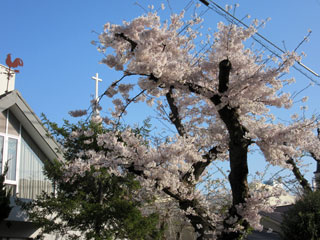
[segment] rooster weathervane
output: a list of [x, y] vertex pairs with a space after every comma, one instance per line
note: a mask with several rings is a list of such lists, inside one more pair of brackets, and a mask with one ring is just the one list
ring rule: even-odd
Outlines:
[[12, 70], [14, 73], [19, 73], [19, 70], [15, 69], [16, 68], [19, 66], [23, 67], [23, 63], [22, 59], [18, 58], [16, 58], [13, 62], [11, 59], [11, 54], [7, 54], [6, 63], [6, 65], [10, 68], [7, 71], [7, 88], [6, 92], [8, 92], [9, 82], [10, 79], [13, 73], [12, 74]]

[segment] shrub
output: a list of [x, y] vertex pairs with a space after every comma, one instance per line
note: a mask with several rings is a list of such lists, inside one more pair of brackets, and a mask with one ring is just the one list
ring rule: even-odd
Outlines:
[[313, 240], [320, 239], [320, 190], [315, 192], [311, 192], [305, 195], [302, 199], [298, 200], [294, 206], [290, 210], [284, 214], [284, 218], [282, 224], [282, 239], [287, 240], [302, 240], [300, 239], [309, 240]]

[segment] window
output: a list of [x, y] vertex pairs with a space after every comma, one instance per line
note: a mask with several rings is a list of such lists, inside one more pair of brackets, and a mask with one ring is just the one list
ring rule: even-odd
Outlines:
[[12, 189], [11, 193], [16, 195], [17, 183], [17, 171], [19, 156], [20, 127], [20, 123], [10, 111], [7, 110], [0, 113], [0, 159], [1, 165], [0, 163], [1, 173], [2, 173], [6, 164], [8, 164], [8, 171], [6, 176], [5, 183], [8, 188]]
[[11, 189], [11, 194], [17, 194], [18, 197], [23, 198], [33, 199], [43, 191], [48, 192], [52, 192], [53, 188], [51, 182], [43, 175], [43, 161], [46, 157], [37, 145], [27, 133], [13, 114], [9, 111], [0, 112], [0, 173], [3, 172], [5, 164], [8, 163], [8, 170], [5, 181], [6, 187]]
[[40, 160], [45, 158], [44, 154], [41, 151], [27, 134], [23, 128], [22, 130], [20, 163], [19, 180], [19, 186], [18, 190], [19, 194], [19, 197], [24, 198], [33, 199], [38, 195], [42, 193], [42, 191], [49, 193], [53, 191], [53, 187], [51, 182], [47, 179], [43, 173], [44, 163]]
[[7, 157], [8, 167], [7, 180], [9, 180], [16, 181], [16, 177], [17, 161], [17, 155], [18, 143], [18, 139], [16, 139], [8, 137], [8, 146]]
[[0, 173], [2, 173], [3, 156], [4, 139], [4, 136], [0, 136]]

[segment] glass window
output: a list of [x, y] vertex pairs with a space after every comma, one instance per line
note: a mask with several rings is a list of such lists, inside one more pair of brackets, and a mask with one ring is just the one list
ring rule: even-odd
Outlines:
[[16, 118], [12, 113], [13, 112], [9, 111], [9, 117], [8, 130], [8, 134], [15, 135], [15, 136], [19, 136], [20, 128], [20, 124], [18, 120]]
[[37, 195], [41, 194], [43, 190], [44, 192], [50, 193], [54, 190], [51, 182], [47, 179], [43, 172], [44, 163], [41, 160], [43, 157], [40, 150], [28, 136], [22, 131], [24, 137], [21, 139], [20, 162], [19, 185], [19, 198], [35, 199]]
[[3, 151], [4, 141], [4, 137], [2, 136], [0, 136], [0, 175], [2, 172], [3, 156]]
[[16, 185], [8, 184], [6, 184], [5, 187], [6, 191], [9, 192], [10, 192], [10, 196], [16, 196]]
[[7, 175], [7, 179], [15, 181], [16, 179], [16, 172], [17, 156], [17, 152], [18, 140], [13, 138], [8, 138], [8, 155], [7, 153], [8, 167], [9, 167]]

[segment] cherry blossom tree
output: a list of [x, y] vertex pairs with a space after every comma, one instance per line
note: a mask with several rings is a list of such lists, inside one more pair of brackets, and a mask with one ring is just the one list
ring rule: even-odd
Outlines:
[[[105, 55], [101, 62], [107, 66], [123, 73], [123, 77], [111, 84], [104, 94], [113, 99], [114, 109], [111, 119], [94, 116], [96, 122], [103, 121], [114, 126], [114, 130], [97, 136], [97, 143], [103, 150], [82, 151], [71, 165], [67, 166], [66, 177], [71, 177], [74, 172], [83, 172], [89, 167], [106, 168], [112, 174], [121, 175], [125, 172], [134, 173], [141, 182], [146, 191], [161, 192], [178, 203], [179, 208], [192, 225], [199, 239], [240, 239], [252, 228], [261, 230], [259, 211], [273, 211], [268, 204], [268, 198], [277, 194], [262, 190], [249, 191], [248, 182], [248, 149], [255, 147], [264, 155], [265, 160], [273, 165], [298, 171], [296, 161], [306, 152], [311, 152], [318, 160], [320, 156], [319, 140], [313, 131], [319, 126], [316, 116], [310, 119], [296, 118], [290, 123], [281, 123], [272, 113], [273, 108], [288, 109], [293, 103], [290, 94], [282, 92], [284, 85], [293, 83], [294, 79], [287, 79], [283, 76], [300, 57], [294, 51], [283, 54], [280, 61], [266, 60], [264, 56], [246, 47], [246, 41], [253, 37], [257, 30], [254, 23], [247, 29], [231, 24], [218, 23], [216, 32], [203, 41], [205, 46], [211, 45], [204, 50], [196, 44], [198, 38], [203, 39], [198, 27], [202, 21], [201, 17], [193, 16], [191, 20], [184, 20], [184, 12], [172, 15], [168, 21], [162, 21], [155, 10], [120, 25], [107, 23], [104, 27], [104, 31], [99, 37], [98, 50]], [[172, 124], [176, 131], [176, 135], [170, 135], [162, 142], [155, 144], [148, 144], [130, 129], [119, 131], [116, 123], [127, 113], [128, 105], [144, 101], [150, 106], [154, 105], [162, 117]], [[214, 206], [197, 185], [206, 176], [208, 168], [217, 161], [228, 161], [230, 165], [229, 180], [232, 200], [226, 211], [224, 206]], [[90, 136], [89, 132], [82, 133], [74, 132], [73, 138], [83, 134]]]
[[[119, 176], [110, 175], [105, 169], [88, 168], [84, 171], [72, 175], [72, 179], [65, 179], [64, 166], [68, 161], [73, 161], [78, 151], [94, 150], [98, 151], [96, 134], [109, 131], [99, 124], [95, 124], [91, 122], [72, 124], [65, 120], [62, 127], [50, 121], [43, 115], [42, 120], [49, 130], [48, 135], [57, 140], [63, 151], [64, 161], [45, 161], [44, 172], [50, 181], [54, 183], [54, 192], [50, 193], [43, 192], [32, 201], [25, 202], [18, 199], [16, 201], [28, 215], [28, 220], [39, 227], [36, 239], [46, 239], [46, 234], [55, 235], [63, 239], [89, 239], [93, 240], [110, 239], [129, 239], [136, 240], [140, 239], [161, 240], [165, 226], [159, 226], [159, 215], [156, 210], [149, 212], [145, 210], [148, 206], [144, 203], [152, 203], [154, 198], [152, 195], [139, 194], [140, 189], [139, 182], [135, 180], [134, 175], [128, 172]], [[1, 201], [1, 216], [11, 211], [4, 207], [9, 199], [8, 195], [6, 201]], [[72, 137], [71, 131], [85, 132], [87, 136]], [[147, 133], [146, 126], [134, 130], [138, 134]], [[2, 180], [6, 174], [0, 176], [0, 185]]]

